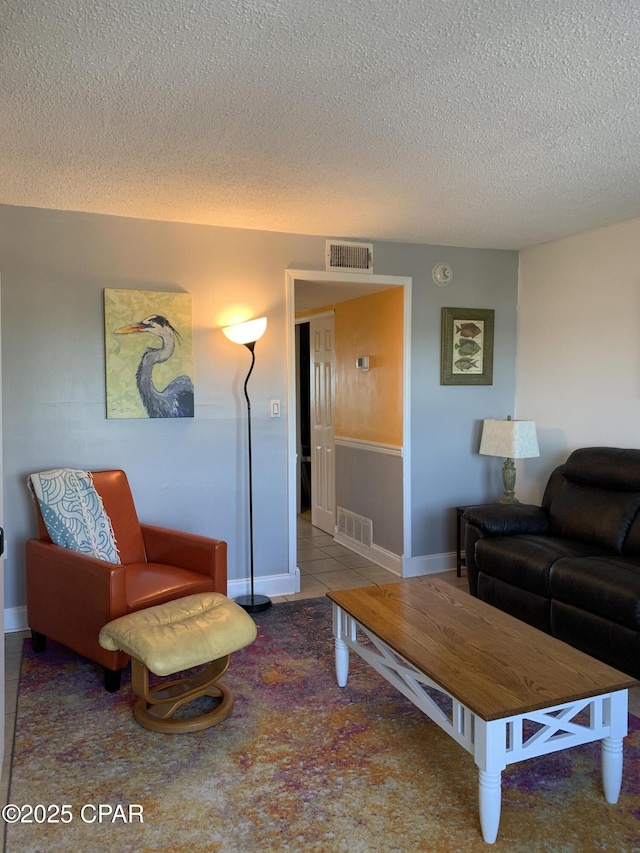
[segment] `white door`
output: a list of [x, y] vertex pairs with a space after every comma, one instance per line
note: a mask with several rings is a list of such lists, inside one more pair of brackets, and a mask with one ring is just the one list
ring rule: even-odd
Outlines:
[[335, 337], [333, 316], [326, 316], [310, 320], [310, 372], [311, 446], [311, 516], [312, 524], [333, 536], [335, 532], [334, 423], [333, 401], [334, 393]]

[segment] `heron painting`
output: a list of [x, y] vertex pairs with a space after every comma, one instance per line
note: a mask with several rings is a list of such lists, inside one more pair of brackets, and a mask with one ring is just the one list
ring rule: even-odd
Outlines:
[[186, 418], [194, 416], [194, 401], [192, 351], [191, 294], [105, 289], [105, 328], [107, 395], [107, 417], [112, 418]]

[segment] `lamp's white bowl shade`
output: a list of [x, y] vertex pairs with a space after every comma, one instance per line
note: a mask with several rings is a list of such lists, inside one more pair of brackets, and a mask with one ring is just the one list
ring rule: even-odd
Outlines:
[[515, 459], [537, 457], [540, 456], [535, 425], [533, 421], [488, 419], [484, 421], [479, 454]]
[[267, 317], [261, 318], [225, 327], [222, 330], [226, 337], [235, 343], [242, 344], [253, 343], [260, 339], [263, 335], [267, 326]]

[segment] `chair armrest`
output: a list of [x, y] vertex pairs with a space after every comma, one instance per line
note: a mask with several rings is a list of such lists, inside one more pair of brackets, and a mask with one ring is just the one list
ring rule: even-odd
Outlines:
[[99, 631], [104, 624], [127, 613], [125, 578], [125, 567], [108, 562], [37, 539], [31, 539], [25, 545], [28, 624], [31, 628], [93, 659]]
[[227, 594], [227, 542], [199, 535], [151, 525], [142, 524], [141, 528], [146, 552], [147, 561], [179, 567], [212, 577], [214, 582], [214, 591]]
[[548, 512], [539, 506], [520, 504], [501, 504], [497, 503], [485, 506], [472, 507], [465, 511], [463, 518], [466, 524], [475, 527], [485, 536], [493, 536], [533, 534], [542, 534], [549, 531], [550, 520]]

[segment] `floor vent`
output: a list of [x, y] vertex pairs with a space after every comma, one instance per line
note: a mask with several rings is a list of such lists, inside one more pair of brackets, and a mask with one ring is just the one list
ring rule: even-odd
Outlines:
[[372, 520], [355, 514], [342, 508], [338, 507], [338, 532], [344, 536], [365, 546], [371, 547], [373, 543], [372, 526]]
[[367, 244], [330, 240], [326, 240], [326, 270], [331, 271], [373, 273], [373, 244]]

